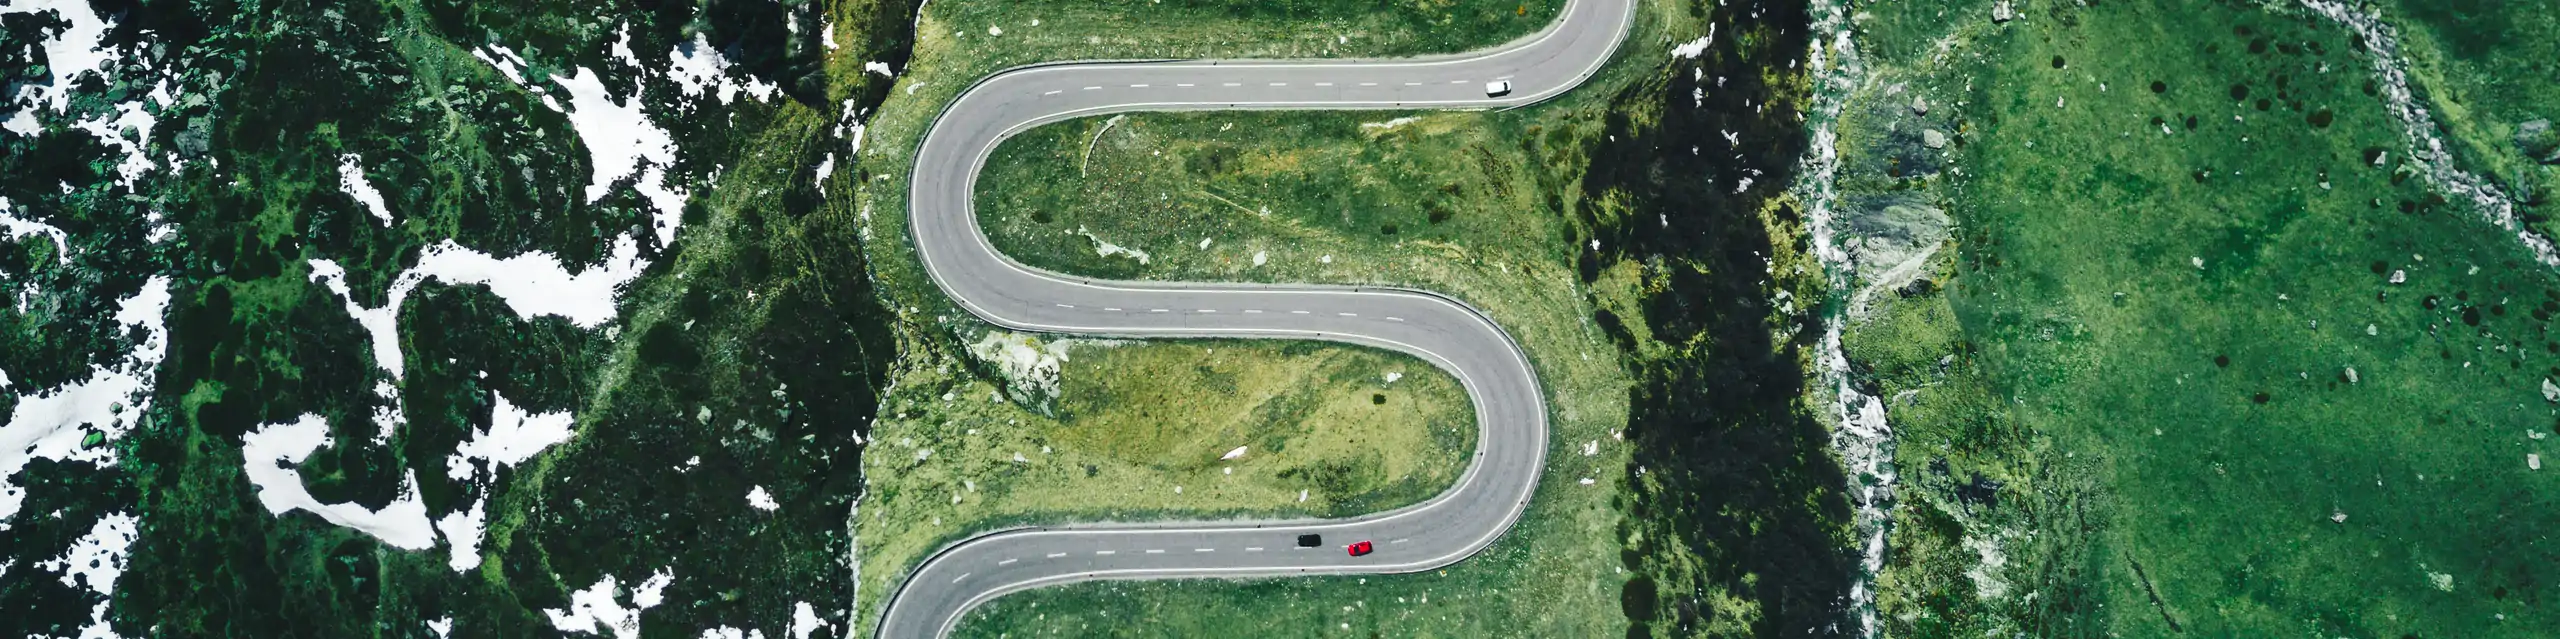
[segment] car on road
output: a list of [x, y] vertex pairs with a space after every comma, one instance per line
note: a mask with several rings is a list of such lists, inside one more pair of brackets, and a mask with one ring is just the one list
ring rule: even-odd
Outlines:
[[1349, 555], [1355, 557], [1369, 555], [1374, 549], [1372, 542], [1364, 540], [1350, 544], [1347, 549]]
[[1302, 534], [1297, 537], [1297, 546], [1303, 548], [1312, 548], [1319, 547], [1323, 544], [1321, 535], [1315, 534]]
[[1511, 93], [1512, 89], [1511, 83], [1506, 80], [1496, 80], [1485, 84], [1486, 94], [1490, 97], [1500, 97], [1505, 96]]

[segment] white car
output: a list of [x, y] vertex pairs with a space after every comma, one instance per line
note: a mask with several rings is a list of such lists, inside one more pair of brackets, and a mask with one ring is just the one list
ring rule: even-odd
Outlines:
[[1505, 96], [1511, 93], [1512, 89], [1511, 83], [1506, 80], [1497, 80], [1485, 83], [1485, 90], [1488, 97], [1500, 97]]

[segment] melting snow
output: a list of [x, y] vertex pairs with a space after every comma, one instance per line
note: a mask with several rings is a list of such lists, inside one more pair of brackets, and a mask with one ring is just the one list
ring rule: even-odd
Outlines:
[[796, 602], [791, 629], [792, 636], [796, 639], [806, 639], [817, 630], [828, 627], [827, 623], [817, 615], [813, 607], [808, 602]]
[[1242, 457], [1247, 453], [1249, 446], [1239, 446], [1224, 454], [1220, 459], [1223, 460], [1234, 460]]
[[671, 49], [669, 75], [687, 96], [698, 97], [709, 91], [724, 105], [733, 102], [736, 95], [742, 92], [752, 95], [759, 101], [769, 100], [778, 90], [778, 85], [749, 78], [741, 81], [727, 73], [732, 65], [721, 54], [717, 48], [710, 45], [705, 35], [697, 34], [692, 42], [681, 43]]
[[461, 443], [447, 461], [448, 477], [457, 480], [469, 480], [473, 475], [472, 459], [484, 460], [492, 474], [501, 466], [520, 464], [550, 447], [567, 441], [574, 436], [574, 416], [565, 411], [535, 414], [529, 414], [511, 403], [501, 394], [491, 392], [496, 401], [492, 411], [492, 423], [488, 429], [473, 433], [472, 439]]
[[123, 326], [143, 328], [147, 337], [113, 369], [94, 365], [89, 379], [52, 390], [19, 395], [5, 425], [0, 425], [0, 521], [16, 514], [23, 504], [24, 490], [8, 481], [33, 459], [79, 460], [110, 466], [116, 463], [112, 447], [84, 445], [90, 431], [98, 432], [108, 440], [118, 439], [149, 406], [149, 383], [166, 352], [167, 332], [163, 319], [170, 298], [168, 278], [154, 276], [134, 296], [123, 301], [113, 319]]
[[5, 198], [0, 198], [0, 238], [13, 241], [26, 236], [39, 234], [48, 236], [55, 246], [57, 262], [63, 264], [70, 263], [70, 253], [65, 232], [51, 225], [15, 217], [9, 212], [13, 205]]
[[450, 546], [449, 568], [458, 572], [467, 572], [478, 567], [481, 563], [478, 547], [485, 521], [485, 497], [474, 502], [469, 510], [450, 513], [436, 521], [435, 527], [444, 534]]
[[20, 0], [0, 7], [0, 14], [17, 13], [32, 13], [51, 10], [70, 25], [58, 37], [44, 40], [43, 47], [52, 79], [49, 85], [20, 87], [21, 94], [48, 100], [53, 110], [60, 113], [66, 110], [74, 80], [82, 74], [97, 71], [114, 54], [105, 46], [104, 39], [109, 23], [96, 14], [85, 0]]
[[551, 76], [551, 80], [571, 93], [567, 116], [592, 155], [593, 177], [586, 192], [589, 204], [601, 199], [614, 182], [638, 172], [636, 188], [657, 210], [656, 229], [661, 245], [672, 243], [681, 215], [685, 194], [666, 185], [665, 168], [674, 164], [674, 145], [670, 135], [651, 121], [642, 108], [642, 94], [636, 91], [628, 101], [614, 102], [598, 75], [582, 66], [574, 77]]
[[361, 203], [386, 227], [393, 223], [393, 216], [388, 210], [381, 194], [368, 180], [360, 163], [362, 158], [355, 154], [344, 154], [339, 157], [340, 188]]
[[1020, 391], [1036, 392], [1054, 399], [1058, 391], [1061, 365], [1069, 359], [1069, 351], [1075, 346], [1114, 346], [1121, 342], [1107, 340], [1059, 339], [1043, 344], [1036, 335], [991, 329], [969, 348], [969, 352], [983, 361], [996, 365], [1010, 383]]
[[746, 496], [746, 500], [751, 507], [769, 512], [778, 510], [779, 505], [762, 486], [754, 486]]
[[1387, 130], [1397, 128], [1417, 121], [1421, 118], [1413, 116], [1406, 116], [1380, 122], [1371, 122], [1363, 123], [1359, 126], [1365, 130]]
[[1700, 57], [1711, 44], [1714, 36], [1715, 25], [1710, 22], [1708, 33], [1692, 41], [1675, 46], [1671, 52], [1674, 58], [1694, 59]]
[[244, 437], [243, 455], [249, 479], [258, 489], [258, 499], [271, 514], [280, 515], [295, 509], [311, 512], [332, 523], [365, 532], [393, 546], [411, 550], [423, 550], [434, 545], [435, 534], [419, 496], [414, 470], [404, 480], [400, 497], [377, 512], [355, 503], [322, 504], [307, 492], [297, 470], [286, 465], [299, 463], [314, 451], [334, 443], [327, 424], [318, 415], [306, 414], [296, 421], [263, 425]]
[[1096, 253], [1103, 257], [1109, 257], [1117, 255], [1123, 255], [1133, 258], [1143, 265], [1150, 263], [1150, 257], [1145, 251], [1120, 246], [1102, 239], [1085, 228], [1080, 226], [1075, 233], [1083, 236], [1095, 244]]
[[[591, 587], [572, 593], [570, 606], [566, 609], [551, 609], [543, 611], [559, 631], [589, 634], [610, 632], [618, 639], [631, 639], [639, 635], [640, 612], [661, 603], [665, 586], [672, 583], [672, 570], [662, 569], [634, 589], [631, 598], [633, 607], [625, 609], [617, 601], [617, 582], [611, 574], [604, 575]], [[599, 632], [599, 623], [604, 630]]]

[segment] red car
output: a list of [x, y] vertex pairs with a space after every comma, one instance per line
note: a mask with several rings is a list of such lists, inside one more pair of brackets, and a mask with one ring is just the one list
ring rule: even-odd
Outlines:
[[1369, 541], [1360, 541], [1349, 545], [1347, 548], [1349, 555], [1355, 557], [1367, 555], [1374, 551], [1373, 544]]

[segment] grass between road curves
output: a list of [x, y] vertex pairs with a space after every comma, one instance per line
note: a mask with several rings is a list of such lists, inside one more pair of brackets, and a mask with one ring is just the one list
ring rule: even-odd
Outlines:
[[[969, 348], [994, 330], [954, 307], [921, 271], [904, 236], [906, 173], [915, 143], [945, 104], [972, 81], [1007, 67], [1053, 60], [1188, 57], [1329, 57], [1402, 55], [1478, 49], [1531, 33], [1552, 21], [1563, 2], [1263, 3], [1232, 2], [1012, 3], [943, 0], [929, 4], [918, 24], [915, 54], [881, 111], [869, 120], [865, 149], [832, 180], [859, 204], [875, 279], [901, 319], [902, 369], [885, 397], [873, 453], [864, 459], [870, 490], [854, 523], [862, 585], [854, 604], [867, 630], [904, 572], [939, 545], [1000, 525], [1036, 521], [1357, 514], [1418, 501], [1445, 488], [1467, 461], [1474, 439], [1471, 405], [1447, 375], [1402, 355], [1333, 345], [1268, 342], [1153, 342], [1111, 347], [1069, 346], [1054, 399], [1035, 392]], [[1033, 458], [1042, 445], [1075, 461], [1015, 467], [1012, 454]], [[1230, 477], [1215, 458], [1235, 445], [1251, 445]], [[1209, 398], [1193, 384], [1234, 384], [1235, 396]], [[1020, 402], [987, 401], [1011, 391]]]

